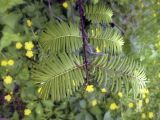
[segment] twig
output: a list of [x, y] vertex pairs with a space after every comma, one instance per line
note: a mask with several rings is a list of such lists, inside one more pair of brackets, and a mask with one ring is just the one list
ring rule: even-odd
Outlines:
[[88, 45], [89, 45], [88, 42], [88, 37], [85, 31], [85, 25], [83, 17], [84, 17], [84, 11], [82, 3], [82, 0], [78, 0], [77, 2], [78, 2], [79, 13], [80, 17], [80, 27], [83, 43], [83, 59], [85, 66], [85, 70], [86, 76], [85, 81], [85, 85], [87, 85], [89, 80], [89, 65], [88, 67], [89, 61], [87, 53]]

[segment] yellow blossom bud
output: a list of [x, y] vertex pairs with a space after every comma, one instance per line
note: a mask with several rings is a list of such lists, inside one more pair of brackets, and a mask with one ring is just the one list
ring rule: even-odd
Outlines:
[[28, 50], [26, 53], [26, 56], [29, 58], [33, 57], [33, 51]]
[[22, 47], [23, 46], [21, 42], [17, 42], [16, 45], [16, 49], [21, 49]]
[[9, 76], [5, 76], [4, 79], [4, 83], [7, 84], [11, 84], [12, 82], [12, 77], [8, 75]]
[[97, 53], [101, 52], [99, 48], [97, 47], [96, 46], [96, 51]]
[[9, 62], [7, 63], [9, 66], [13, 66], [14, 64], [14, 60], [11, 59], [7, 61]]
[[2, 60], [1, 62], [1, 66], [7, 66], [7, 61], [6, 60]]
[[41, 87], [38, 89], [38, 93], [40, 93], [42, 88]]
[[29, 116], [31, 114], [31, 110], [29, 109], [25, 109], [24, 111], [24, 115], [27, 116]]
[[101, 91], [102, 93], [106, 93], [108, 91], [104, 88], [102, 88]]
[[122, 92], [118, 92], [118, 95], [121, 99], [123, 96]]
[[94, 90], [94, 86], [92, 85], [87, 85], [86, 90], [88, 92], [93, 92]]
[[145, 88], [143, 89], [141, 89], [141, 93], [144, 94], [149, 94], [149, 90]]
[[148, 115], [149, 118], [153, 118], [154, 116], [153, 112], [149, 112]]
[[98, 105], [97, 104], [97, 100], [95, 99], [91, 101], [92, 106]]
[[133, 108], [134, 106], [134, 104], [133, 103], [129, 103], [128, 106], [129, 108]]
[[31, 42], [33, 41], [28, 41], [30, 42], [25, 42], [25, 49], [28, 50], [32, 50], [34, 46], [35, 45]]
[[8, 102], [10, 102], [12, 97], [10, 96], [12, 95], [7, 94], [9, 95], [4, 96], [4, 99]]
[[30, 27], [32, 26], [32, 21], [31, 20], [27, 20], [27, 26]]
[[144, 113], [142, 113], [141, 118], [144, 119], [146, 118], [146, 114]]
[[141, 107], [142, 107], [143, 103], [143, 101], [141, 100], [138, 101], [138, 106]]
[[112, 103], [110, 106], [111, 111], [112, 110], [114, 110], [118, 109], [118, 105], [117, 107], [116, 103]]
[[158, 15], [155, 13], [152, 15], [155, 17]]
[[146, 98], [145, 101], [146, 104], [150, 103], [149, 102], [149, 98]]
[[69, 3], [65, 2], [61, 5], [66, 9], [68, 8], [68, 4]]
[[142, 96], [143, 99], [147, 97], [146, 96], [144, 93]]

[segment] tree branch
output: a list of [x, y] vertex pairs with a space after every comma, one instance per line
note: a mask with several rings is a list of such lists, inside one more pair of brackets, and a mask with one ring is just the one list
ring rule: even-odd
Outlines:
[[88, 41], [88, 37], [85, 31], [85, 25], [83, 17], [84, 17], [84, 9], [82, 4], [82, 0], [78, 0], [77, 2], [78, 2], [79, 13], [80, 17], [80, 25], [81, 35], [83, 42], [83, 59], [85, 66], [85, 71], [86, 75], [85, 80], [85, 85], [87, 85], [89, 80], [89, 65], [88, 67], [89, 63], [89, 59], [87, 54], [88, 44], [89, 46]]

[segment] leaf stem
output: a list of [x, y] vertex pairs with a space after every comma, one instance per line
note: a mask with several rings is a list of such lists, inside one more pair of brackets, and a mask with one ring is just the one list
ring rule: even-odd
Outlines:
[[82, 4], [82, 0], [78, 0], [78, 4], [80, 19], [80, 25], [81, 35], [83, 42], [83, 59], [85, 66], [84, 65], [85, 69], [86, 76], [85, 81], [85, 85], [87, 85], [89, 80], [89, 65], [88, 67], [89, 63], [89, 59], [87, 54], [88, 44], [89, 46], [88, 41], [88, 37], [85, 31], [85, 25], [83, 17], [84, 17], [84, 9]]

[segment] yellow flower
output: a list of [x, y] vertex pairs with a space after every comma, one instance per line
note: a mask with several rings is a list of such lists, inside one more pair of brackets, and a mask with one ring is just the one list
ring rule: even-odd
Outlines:
[[142, 113], [141, 118], [145, 119], [146, 118], [146, 114], [144, 113]]
[[141, 107], [142, 107], [143, 101], [141, 100], [138, 101], [138, 106]]
[[28, 50], [32, 50], [34, 46], [35, 45], [31, 42], [33, 41], [28, 41], [30, 42], [25, 42], [25, 49]]
[[94, 86], [92, 85], [87, 85], [86, 90], [88, 92], [93, 92], [94, 90]]
[[110, 106], [111, 111], [112, 110], [114, 110], [118, 109], [118, 105], [117, 107], [116, 103], [112, 103]]
[[97, 47], [96, 46], [96, 51], [97, 53], [101, 52], [99, 48]]
[[144, 93], [142, 96], [143, 99], [147, 97], [146, 96]]
[[149, 90], [145, 88], [143, 89], [141, 89], [141, 93], [145, 94], [149, 94]]
[[28, 50], [26, 53], [26, 56], [29, 58], [33, 57], [33, 51]]
[[91, 101], [92, 106], [98, 105], [97, 104], [97, 100], [95, 99]]
[[144, 93], [147, 94], [149, 94], [149, 90], [148, 89], [144, 89]]
[[22, 47], [23, 46], [21, 42], [17, 42], [16, 45], [16, 49], [21, 49]]
[[146, 104], [150, 103], [149, 102], [149, 98], [146, 98], [145, 101]]
[[25, 109], [24, 111], [24, 115], [28, 116], [29, 115], [31, 114], [31, 110], [29, 109]]
[[9, 76], [5, 76], [4, 79], [4, 83], [9, 84], [13, 83], [12, 82], [12, 77], [8, 75]]
[[68, 4], [69, 3], [65, 2], [61, 5], [66, 9], [68, 8]]
[[2, 60], [1, 62], [1, 66], [7, 66], [7, 61], [6, 60]]
[[102, 88], [101, 91], [102, 93], [106, 93], [108, 91], [104, 88]]
[[7, 94], [9, 95], [4, 96], [4, 99], [8, 102], [10, 102], [12, 97], [10, 96], [12, 95]]
[[118, 95], [121, 99], [123, 96], [122, 92], [118, 92]]
[[149, 118], [153, 118], [154, 116], [153, 112], [149, 112], [148, 115]]
[[128, 106], [129, 108], [133, 108], [134, 106], [134, 104], [133, 103], [129, 103]]
[[9, 62], [7, 63], [9, 66], [13, 66], [14, 64], [14, 60], [11, 59], [7, 61]]
[[158, 15], [155, 13], [152, 15], [155, 17]]
[[30, 27], [32, 26], [32, 21], [31, 20], [27, 20], [27, 26]]
[[41, 87], [38, 89], [38, 93], [40, 93], [42, 88]]

